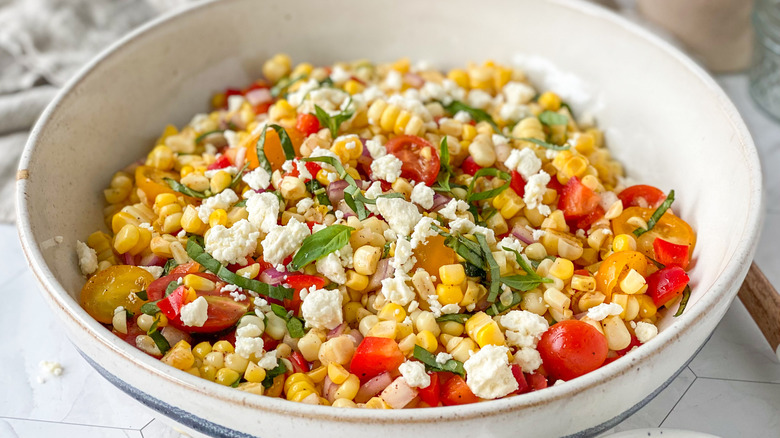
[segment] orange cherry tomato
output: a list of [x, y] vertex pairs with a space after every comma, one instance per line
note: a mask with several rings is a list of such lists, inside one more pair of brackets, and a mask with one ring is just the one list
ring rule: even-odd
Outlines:
[[[266, 138], [264, 146], [264, 152], [273, 170], [280, 170], [286, 159], [279, 137], [273, 129], [268, 129], [266, 133]], [[257, 133], [248, 137], [240, 146], [247, 148], [246, 158], [249, 163], [249, 168], [253, 169], [259, 166], [256, 147], [261, 133]], [[300, 156], [300, 146], [305, 138], [304, 134], [294, 128], [284, 128], [291, 140], [296, 156]]]
[[606, 337], [590, 324], [577, 320], [565, 320], [557, 323], [543, 334], [537, 347], [542, 359], [545, 370], [554, 378], [568, 380], [578, 377], [599, 368], [605, 362], [609, 350]]
[[642, 253], [635, 251], [621, 251], [612, 254], [605, 260], [601, 264], [595, 276], [598, 291], [602, 292], [607, 297], [607, 301], [609, 301], [614, 290], [620, 291], [618, 284], [632, 268], [645, 277], [646, 275], [648, 260]]
[[124, 265], [114, 265], [90, 277], [82, 289], [80, 297], [80, 304], [91, 316], [101, 323], [108, 324], [112, 322], [115, 309], [120, 306], [134, 313], [138, 312], [140, 308], [145, 302], [136, 296], [131, 294], [144, 290], [155, 279], [149, 272], [136, 266]]
[[[685, 245], [689, 247], [689, 255], [692, 254], [696, 241], [696, 234], [688, 223], [667, 211], [660, 219], [650, 231], [644, 233], [637, 238], [637, 250], [650, 257], [656, 258], [653, 247], [653, 243], [657, 237], [670, 242], [679, 245]], [[631, 234], [637, 227], [626, 222], [631, 218], [635, 216], [639, 217], [645, 221], [649, 220], [655, 210], [651, 208], [629, 207], [618, 217], [612, 220], [612, 229], [615, 235], [622, 234]]]
[[153, 203], [157, 196], [162, 193], [175, 193], [164, 180], [164, 178], [170, 178], [179, 181], [179, 175], [174, 172], [160, 170], [153, 167], [143, 165], [137, 167], [135, 173], [135, 178], [136, 186], [143, 191], [146, 196], [149, 203]]
[[457, 405], [475, 403], [479, 401], [479, 399], [470, 389], [463, 378], [458, 375], [455, 375], [446, 381], [442, 386], [440, 401], [446, 406], [450, 406]]
[[428, 237], [426, 245], [419, 245], [413, 251], [417, 261], [414, 271], [418, 268], [422, 268], [432, 275], [438, 275], [440, 266], [457, 263], [457, 256], [454, 250], [444, 244], [445, 238], [436, 234], [436, 236]]
[[439, 171], [440, 165], [440, 160], [437, 149], [429, 142], [421, 137], [409, 135], [400, 135], [389, 140], [386, 145], [387, 152], [397, 157], [402, 163], [402, 169], [401, 176], [418, 182], [423, 182], [430, 187], [435, 181]]

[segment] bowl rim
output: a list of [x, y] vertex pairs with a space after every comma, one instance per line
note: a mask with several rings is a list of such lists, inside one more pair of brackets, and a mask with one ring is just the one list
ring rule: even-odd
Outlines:
[[[663, 346], [681, 337], [703, 317], [716, 300], [731, 299], [736, 295], [737, 287], [746, 274], [754, 253], [764, 216], [762, 175], [758, 154], [748, 130], [735, 107], [715, 80], [701, 67], [675, 47], [649, 31], [609, 10], [580, 0], [545, 0], [551, 3], [600, 20], [636, 36], [665, 53], [683, 69], [688, 71], [706, 86], [719, 103], [719, 109], [729, 121], [749, 169], [750, 200], [744, 228], [737, 244], [732, 248], [731, 259], [696, 305], [646, 344], [628, 356], [629, 360], [616, 361], [563, 385], [551, 387], [544, 391], [469, 405], [403, 410], [340, 410], [336, 421], [350, 423], [435, 423], [445, 418], [460, 420], [493, 416], [530, 408], [572, 396], [632, 370], [635, 363], [663, 352]], [[157, 378], [188, 391], [223, 402], [288, 416], [333, 421], [333, 410], [325, 406], [302, 404], [270, 397], [247, 397], [245, 393], [210, 382], [170, 367], [123, 342], [88, 315], [57, 280], [46, 264], [40, 248], [34, 238], [28, 206], [28, 168], [35, 154], [35, 147], [52, 118], [67, 96], [101, 64], [117, 56], [145, 37], [151, 37], [163, 27], [214, 7], [231, 7], [226, 0], [202, 0], [154, 19], [131, 32], [104, 50], [84, 66], [58, 93], [39, 118], [31, 132], [20, 159], [16, 193], [17, 225], [22, 247], [34, 274], [42, 286], [42, 293], [54, 308], [61, 308], [60, 318], [66, 318], [100, 342], [107, 350], [128, 363], [129, 369], [140, 367]]]

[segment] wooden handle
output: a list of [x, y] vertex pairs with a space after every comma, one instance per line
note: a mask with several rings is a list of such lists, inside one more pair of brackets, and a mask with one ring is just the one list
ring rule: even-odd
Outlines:
[[780, 358], [780, 295], [765, 276], [755, 263], [753, 263], [738, 293], [740, 299], [779, 358]]

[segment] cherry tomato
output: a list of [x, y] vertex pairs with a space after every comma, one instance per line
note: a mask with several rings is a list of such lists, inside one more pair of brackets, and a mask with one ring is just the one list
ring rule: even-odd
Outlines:
[[228, 156], [222, 155], [218, 158], [211, 164], [207, 168], [207, 170], [213, 170], [222, 169], [227, 167], [232, 166], [232, 163]]
[[577, 177], [572, 177], [562, 189], [560, 195], [558, 206], [559, 209], [563, 210], [565, 219], [570, 220], [583, 218], [592, 212], [599, 206], [600, 196], [591, 189], [583, 184]]
[[528, 382], [531, 391], [535, 391], [547, 388], [548, 384], [547, 378], [543, 375], [538, 373], [525, 373], [525, 377]]
[[687, 269], [690, 259], [689, 247], [685, 245], [679, 245], [657, 237], [653, 242], [653, 250], [657, 261], [667, 266], [678, 266], [684, 269]]
[[605, 214], [605, 210], [598, 204], [595, 209], [585, 216], [580, 219], [576, 221], [575, 227], [579, 229], [588, 230], [592, 224], [602, 218]]
[[312, 134], [317, 133], [321, 128], [319, 121], [315, 115], [311, 114], [298, 114], [297, 119], [296, 128], [305, 135], [308, 136]]
[[149, 301], [156, 301], [165, 297], [165, 292], [170, 282], [179, 280], [178, 279], [190, 274], [196, 275], [210, 280], [215, 283], [219, 282], [219, 278], [215, 275], [209, 273], [193, 272], [183, 272], [173, 273], [173, 270], [172, 273], [168, 275], [155, 280], [149, 284], [146, 290]]
[[230, 297], [206, 294], [197, 291], [196, 295], [205, 299], [208, 304], [207, 313], [207, 319], [202, 327], [187, 326], [181, 320], [180, 316], [181, 308], [196, 298], [191, 296], [185, 286], [181, 286], [168, 296], [158, 302], [158, 307], [168, 318], [169, 324], [183, 331], [193, 333], [215, 333], [234, 326], [248, 310], [250, 301], [237, 302]]
[[611, 299], [612, 294], [615, 290], [619, 291], [619, 283], [632, 268], [645, 277], [647, 269], [647, 258], [642, 254], [636, 251], [620, 251], [613, 254], [603, 261], [595, 275], [597, 290], [603, 293], [607, 298], [607, 300]]
[[515, 191], [518, 196], [523, 197], [525, 189], [526, 182], [518, 171], [513, 170], [511, 174], [511, 178], [510, 187]]
[[658, 307], [665, 305], [682, 295], [683, 291], [689, 282], [689, 278], [683, 269], [677, 266], [671, 266], [658, 271], [648, 277], [647, 282], [648, 288], [646, 294], [652, 298], [655, 305]]
[[187, 274], [196, 273], [200, 271], [201, 265], [194, 261], [189, 262], [175, 267], [170, 271], [170, 275], [180, 275], [182, 276]]
[[386, 148], [389, 153], [394, 155], [402, 161], [402, 169], [401, 176], [405, 178], [420, 182], [421, 181], [430, 186], [435, 182], [440, 166], [440, 162], [438, 151], [426, 140], [418, 136], [404, 135], [400, 135], [389, 140], [386, 144]]
[[[689, 247], [689, 258], [692, 253], [696, 242], [696, 234], [688, 223], [667, 211], [659, 220], [651, 230], [644, 233], [637, 238], [637, 250], [650, 257], [654, 257], [653, 243], [657, 237], [670, 242], [679, 245], [684, 245]], [[626, 222], [631, 218], [635, 216], [639, 217], [645, 221], [649, 220], [655, 210], [651, 208], [629, 207], [618, 217], [612, 220], [612, 228], [615, 235], [622, 234], [631, 234], [637, 227]]]
[[304, 373], [310, 370], [309, 364], [300, 352], [295, 351], [290, 355], [290, 360], [293, 365], [294, 371], [296, 373]]
[[114, 265], [91, 276], [82, 289], [80, 297], [80, 303], [87, 313], [101, 323], [108, 324], [112, 322], [115, 309], [121, 306], [133, 313], [137, 313], [145, 301], [131, 294], [144, 290], [155, 279], [149, 272], [139, 267], [124, 265]]
[[440, 399], [441, 386], [439, 380], [439, 373], [429, 373], [431, 383], [427, 387], [418, 389], [418, 394], [421, 400], [427, 404], [432, 407], [438, 406]]
[[438, 274], [440, 266], [457, 263], [457, 255], [453, 249], [444, 244], [445, 237], [438, 235], [427, 238], [427, 243], [423, 245], [419, 245], [413, 251], [417, 261], [414, 268], [422, 268], [432, 275]]
[[531, 389], [522, 371], [521, 367], [517, 364], [512, 364], [511, 367], [512, 373], [515, 379], [518, 384], [518, 389], [512, 394], [522, 394], [530, 391]]
[[294, 291], [293, 299], [284, 299], [284, 307], [289, 310], [291, 310], [297, 315], [302, 303], [300, 296], [301, 290], [315, 286], [318, 290], [327, 284], [327, 280], [321, 277], [310, 275], [300, 274], [302, 275], [291, 275], [286, 278], [285, 281]]
[[545, 370], [554, 378], [568, 380], [581, 376], [598, 368], [604, 363], [609, 350], [606, 337], [595, 328], [587, 323], [577, 320], [567, 320], [556, 323], [542, 335], [537, 348], [540, 353]]
[[[266, 137], [264, 147], [264, 152], [273, 170], [280, 170], [286, 159], [279, 137], [273, 129], [266, 130]], [[249, 168], [253, 169], [259, 166], [259, 162], [257, 156], [256, 146], [261, 134], [257, 133], [248, 137], [240, 146], [247, 148], [246, 158], [249, 163]], [[290, 129], [285, 129], [291, 140], [296, 156], [300, 156], [300, 146], [305, 138], [301, 132], [294, 128]]]
[[634, 185], [625, 189], [618, 194], [618, 198], [622, 201], [624, 208], [633, 207], [647, 207], [655, 209], [665, 200], [666, 196], [662, 191], [652, 186], [646, 185]]
[[461, 168], [463, 171], [465, 173], [473, 176], [476, 172], [482, 168], [482, 167], [477, 164], [472, 156], [468, 156], [461, 165]]
[[641, 345], [641, 344], [638, 339], [633, 333], [631, 336], [631, 340], [628, 346], [625, 348], [621, 350], [616, 351], [617, 355], [619, 356], [623, 356], [629, 352], [635, 347]]
[[179, 181], [179, 175], [174, 172], [163, 171], [149, 166], [137, 166], [135, 173], [135, 178], [136, 186], [144, 192], [148, 201], [153, 202], [160, 193], [177, 193], [169, 187], [163, 178], [170, 178]]
[[365, 337], [358, 346], [352, 359], [350, 367], [351, 373], [355, 374], [364, 382], [384, 372], [396, 371], [401, 364], [406, 360], [397, 343], [393, 339], [376, 337]]
[[479, 401], [479, 399], [470, 389], [463, 378], [458, 375], [455, 375], [443, 384], [441, 394], [441, 401], [445, 406], [449, 406], [475, 403]]

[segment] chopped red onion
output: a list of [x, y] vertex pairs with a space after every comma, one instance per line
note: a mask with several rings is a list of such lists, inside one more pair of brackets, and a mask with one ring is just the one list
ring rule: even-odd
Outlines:
[[172, 346], [182, 340], [191, 343], [192, 339], [189, 334], [175, 327], [169, 325], [162, 328], [161, 333], [168, 342]]
[[253, 106], [272, 101], [273, 99], [269, 89], [263, 88], [252, 90], [246, 93], [245, 97], [248, 103]]
[[413, 73], [406, 73], [403, 77], [404, 81], [412, 87], [417, 88], [421, 88], [424, 84], [424, 79], [420, 75]]
[[526, 227], [522, 225], [516, 225], [512, 230], [512, 235], [522, 242], [526, 244], [531, 244], [535, 242], [532, 231]]
[[323, 393], [328, 401], [332, 403], [335, 399], [336, 392], [340, 386], [333, 382], [327, 375], [323, 382]]
[[436, 212], [448, 204], [452, 198], [446, 196], [439, 193], [434, 193], [433, 204], [430, 210]]
[[283, 282], [285, 278], [288, 274], [287, 272], [280, 272], [273, 268], [268, 268], [261, 273], [260, 277], [260, 281], [267, 284], [272, 285], [277, 285]]
[[137, 264], [136, 257], [132, 255], [129, 253], [125, 253], [120, 256], [123, 264], [128, 265], [136, 266]]
[[333, 329], [328, 332], [327, 337], [328, 340], [341, 335], [344, 333], [346, 327], [346, 323], [341, 323]]
[[412, 401], [417, 395], [417, 390], [409, 386], [403, 377], [398, 377], [388, 386], [381, 392], [381, 397], [392, 409], [399, 409], [404, 407]]
[[361, 334], [359, 330], [351, 330], [344, 336], [346, 336], [350, 337], [353, 341], [353, 343], [356, 348], [359, 346], [363, 339], [363, 335]]
[[161, 267], [165, 265], [167, 261], [167, 259], [160, 257], [153, 253], [151, 253], [143, 257], [142, 257], [139, 263], [140, 266], [157, 266]]
[[365, 292], [375, 291], [381, 287], [381, 281], [385, 279], [390, 277], [393, 273], [394, 269], [390, 266], [389, 259], [381, 259], [378, 263], [376, 272], [372, 276], [370, 280], [369, 284], [365, 290]]
[[369, 380], [359, 388], [358, 392], [354, 400], [358, 403], [364, 403], [385, 389], [389, 385], [392, 383], [392, 378], [389, 373], [385, 372]]
[[327, 187], [326, 192], [329, 199], [332, 205], [336, 205], [340, 203], [340, 201], [344, 199], [344, 191], [349, 185], [347, 181], [343, 180], [338, 180], [330, 183]]

